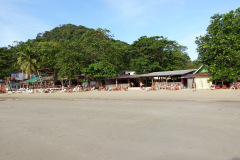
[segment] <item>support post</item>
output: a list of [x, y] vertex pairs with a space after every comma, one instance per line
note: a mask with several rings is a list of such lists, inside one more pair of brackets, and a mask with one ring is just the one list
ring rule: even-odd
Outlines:
[[152, 77], [152, 86], [153, 88], [154, 77]]

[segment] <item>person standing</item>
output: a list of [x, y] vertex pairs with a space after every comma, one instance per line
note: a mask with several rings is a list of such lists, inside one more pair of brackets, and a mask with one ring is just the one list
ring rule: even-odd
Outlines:
[[140, 80], [140, 88], [142, 89], [143, 88], [143, 84]]

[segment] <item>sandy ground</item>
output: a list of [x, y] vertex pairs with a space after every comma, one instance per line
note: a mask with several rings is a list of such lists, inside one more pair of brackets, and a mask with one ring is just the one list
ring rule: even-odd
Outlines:
[[6, 160], [99, 160], [194, 160], [240, 160], [240, 90], [218, 90], [214, 91], [204, 90], [198, 90], [194, 92], [191, 90], [169, 91], [118, 91], [114, 92], [100, 91], [93, 91], [78, 93], [26, 94], [27, 93], [15, 94], [0, 94], [0, 160]]
[[151, 91], [147, 92], [144, 90], [142, 90], [138, 89], [140, 90], [126, 91], [94, 91], [67, 93], [62, 93], [58, 91], [54, 93], [40, 93], [34, 94], [20, 93], [14, 93], [0, 94], [0, 99], [103, 99], [108, 100], [106, 99], [125, 100], [140, 100], [138, 99], [147, 100], [191, 100], [212, 101], [210, 100], [217, 101], [239, 101], [240, 103], [240, 89], [236, 90], [232, 90], [228, 89], [224, 90], [223, 89], [215, 90], [196, 90], [198, 91], [190, 90], [179, 90], [175, 91], [169, 90], [165, 90]]

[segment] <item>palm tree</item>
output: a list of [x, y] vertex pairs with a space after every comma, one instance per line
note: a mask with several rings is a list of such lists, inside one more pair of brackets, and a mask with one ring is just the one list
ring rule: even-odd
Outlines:
[[34, 49], [33, 42], [27, 42], [27, 43], [22, 45], [20, 49], [22, 51], [18, 52], [19, 56], [17, 60], [17, 63], [20, 65], [20, 69], [24, 71], [25, 73], [30, 75], [30, 79], [32, 78], [31, 75], [37, 71], [37, 69], [39, 66], [37, 62], [38, 57], [37, 55], [37, 51], [35, 47]]

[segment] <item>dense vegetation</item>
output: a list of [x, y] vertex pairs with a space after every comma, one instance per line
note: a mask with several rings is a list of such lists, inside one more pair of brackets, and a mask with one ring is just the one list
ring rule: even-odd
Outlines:
[[211, 17], [210, 25], [208, 26], [206, 35], [197, 38], [196, 43], [198, 45], [199, 59], [200, 62], [205, 65], [209, 72], [212, 76], [212, 80], [219, 81], [217, 80], [228, 81], [232, 81], [230, 80], [236, 81], [240, 76], [240, 7], [236, 10], [225, 14], [216, 14]]
[[9, 76], [9, 73], [18, 69], [22, 69], [27, 73], [37, 73], [39, 68], [45, 68], [55, 73], [55, 79], [60, 79], [64, 78], [69, 79], [77, 79], [81, 75], [96, 80], [103, 78], [116, 76], [116, 74], [124, 70], [134, 70], [138, 73], [146, 73], [156, 71], [176, 70], [193, 68], [193, 64], [186, 52], [186, 47], [179, 45], [176, 41], [168, 40], [167, 38], [158, 36], [152, 37], [142, 36], [131, 45], [121, 41], [114, 39], [109, 30], [103, 29], [90, 29], [83, 26], [76, 26], [71, 24], [67, 24], [53, 29], [53, 30], [38, 34], [35, 40], [29, 40], [25, 43], [21, 42], [14, 46], [0, 48], [0, 64], [1, 68], [0, 75], [0, 79]]

